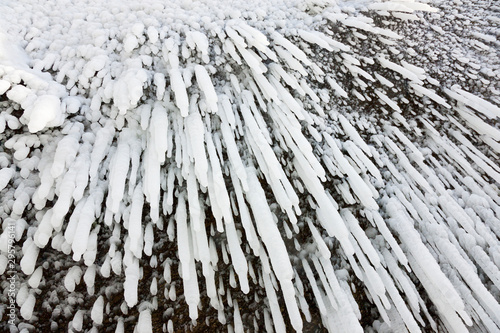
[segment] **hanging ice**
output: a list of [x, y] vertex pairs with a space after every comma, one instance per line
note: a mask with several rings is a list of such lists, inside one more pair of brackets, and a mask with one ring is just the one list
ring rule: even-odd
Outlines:
[[[499, 102], [495, 5], [483, 1], [419, 0], [361, 1], [233, 1], [229, 3], [173, 1], [63, 3], [55, 1], [21, 0], [1, 5], [0, 54], [0, 283], [8, 303], [11, 274], [17, 267], [15, 304], [19, 315], [13, 326], [2, 320], [0, 331], [85, 331], [273, 331], [386, 332], [451, 331], [494, 332], [500, 330], [500, 289]], [[10, 309], [0, 304], [0, 311], [7, 319]]]

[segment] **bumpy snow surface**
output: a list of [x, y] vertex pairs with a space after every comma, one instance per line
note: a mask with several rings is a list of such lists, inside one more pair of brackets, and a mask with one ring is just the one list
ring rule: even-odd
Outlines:
[[[0, 2], [0, 215], [1, 331], [171, 332], [175, 331], [298, 332], [402, 332], [406, 331], [495, 332], [500, 331], [500, 204], [499, 11], [497, 2], [472, 0], [390, 1], [170, 1], [21, 0]], [[15, 323], [8, 323], [9, 286], [15, 276]]]

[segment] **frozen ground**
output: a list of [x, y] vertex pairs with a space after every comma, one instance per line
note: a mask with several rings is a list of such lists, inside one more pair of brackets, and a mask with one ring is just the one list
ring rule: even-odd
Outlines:
[[[492, 1], [433, 0], [429, 1], [240, 1], [48, 1], [0, 1], [0, 219], [3, 228], [0, 238], [0, 330], [8, 332], [132, 332], [215, 331], [394, 332], [417, 331], [492, 332], [500, 331], [500, 107], [500, 7]], [[15, 309], [13, 325], [9, 321], [11, 299]], [[11, 277], [15, 277], [15, 296], [11, 292]]]

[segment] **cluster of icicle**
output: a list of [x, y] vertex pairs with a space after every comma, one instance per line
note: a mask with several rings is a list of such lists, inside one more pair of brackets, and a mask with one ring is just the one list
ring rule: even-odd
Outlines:
[[[204, 326], [204, 313], [210, 306], [218, 312], [218, 321], [232, 331], [302, 331], [304, 323], [312, 321], [332, 332], [363, 332], [360, 306], [371, 309], [363, 322], [378, 331], [496, 331], [500, 329], [500, 210], [498, 157], [500, 153], [499, 108], [459, 87], [442, 87], [422, 69], [396, 57], [390, 50], [404, 36], [377, 26], [370, 16], [326, 2], [263, 2], [255, 12], [241, 1], [239, 10], [218, 3], [189, 1], [169, 4], [153, 0], [130, 3], [62, 3], [22, 1], [5, 10], [6, 31], [0, 38], [0, 219], [2, 223], [0, 273], [7, 272], [9, 225], [15, 224], [19, 282], [16, 302], [19, 309], [18, 328], [40, 327], [43, 313], [51, 309], [53, 295], [62, 304], [57, 315], [52, 314], [51, 328], [76, 331], [125, 330], [128, 325], [140, 332], [153, 332], [153, 314], [160, 311], [163, 331], [177, 330], [175, 314], [187, 307], [195, 329]], [[408, 0], [369, 3], [367, 14], [397, 20], [416, 18], [416, 11], [434, 11], [430, 6]], [[2, 277], [1, 325], [6, 325], [7, 281]], [[383, 47], [365, 54], [360, 51], [365, 40]], [[334, 37], [340, 32], [350, 38], [351, 44]], [[123, 299], [114, 309], [113, 296]], [[260, 305], [251, 311], [244, 306], [254, 303]], [[64, 286], [52, 283], [59, 276]], [[356, 304], [360, 293], [365, 304]], [[408, 93], [402, 95], [403, 81]], [[176, 288], [184, 291], [179, 299]]]

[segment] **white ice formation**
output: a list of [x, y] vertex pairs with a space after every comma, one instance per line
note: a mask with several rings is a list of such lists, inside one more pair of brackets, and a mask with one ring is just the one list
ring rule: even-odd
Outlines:
[[[302, 0], [217, 1], [213, 0], [73, 1], [19, 0], [0, 3], [0, 305], [1, 331], [128, 332], [218, 331], [253, 332], [273, 331], [386, 332], [498, 332], [500, 328], [500, 112], [499, 103], [500, 53], [498, 7], [494, 1], [456, 0], [364, 0], [354, 1]], [[8, 324], [9, 281], [13, 270], [17, 277], [15, 326]], [[8, 237], [15, 237], [15, 268], [9, 266]]]

